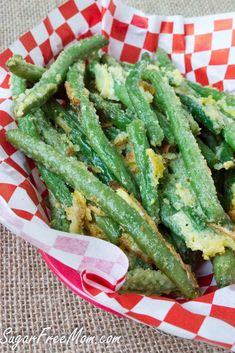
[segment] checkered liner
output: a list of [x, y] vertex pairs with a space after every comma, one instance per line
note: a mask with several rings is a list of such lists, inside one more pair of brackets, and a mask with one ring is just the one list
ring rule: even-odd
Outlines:
[[[184, 18], [180, 16], [148, 16], [138, 10], [129, 7], [118, 1], [108, 0], [71, 0], [51, 12], [43, 22], [22, 36], [0, 55], [0, 194], [14, 213], [18, 216], [18, 220], [28, 220], [27, 224], [42, 227], [46, 232], [45, 221], [48, 214], [42, 197], [46, 194], [45, 187], [38, 177], [38, 173], [33, 162], [28, 160], [5, 140], [5, 132], [15, 126], [11, 114], [11, 93], [9, 89], [9, 74], [4, 63], [15, 53], [21, 54], [27, 61], [41, 65], [48, 65], [66, 45], [79, 38], [102, 32], [110, 41], [108, 52], [122, 61], [136, 62], [144, 51], [153, 53], [159, 45], [168, 52], [176, 65], [187, 78], [205, 84], [211, 84], [219, 89], [231, 91], [235, 90], [235, 13], [215, 15], [198, 18]], [[193, 301], [176, 301], [169, 298], [151, 297], [132, 294], [120, 295], [116, 293], [108, 293], [102, 288], [95, 287], [88, 277], [78, 288], [82, 295], [102, 307], [107, 307], [112, 311], [178, 336], [217, 344], [235, 351], [235, 286], [230, 286], [216, 291], [210, 262], [208, 262], [198, 271], [198, 278], [203, 296]], [[61, 251], [67, 242], [62, 239], [59, 245]], [[53, 255], [63, 261], [58, 253]], [[73, 263], [65, 262], [73, 268]], [[72, 249], [66, 249], [70, 255]], [[79, 242], [83, 237], [77, 236]], [[124, 257], [122, 271], [125, 267]], [[97, 240], [91, 238], [90, 242]]]

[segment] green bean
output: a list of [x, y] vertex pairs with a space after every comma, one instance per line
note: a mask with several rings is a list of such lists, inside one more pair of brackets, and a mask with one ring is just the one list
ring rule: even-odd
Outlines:
[[104, 128], [104, 132], [109, 141], [111, 141], [113, 143], [116, 138], [121, 134], [122, 134], [124, 133], [120, 130], [114, 127], [107, 127], [109, 128]]
[[[228, 262], [227, 254], [230, 250], [226, 248], [227, 246], [234, 248], [233, 243], [226, 236], [224, 237], [220, 230], [209, 228], [198, 204], [186, 174], [185, 168], [181, 159], [181, 157], [171, 163], [171, 167], [174, 174], [169, 175], [164, 184], [161, 207], [161, 218], [164, 224], [175, 234], [177, 234], [177, 239], [184, 241], [192, 250], [201, 250], [205, 259], [210, 257], [218, 259], [220, 256]], [[222, 260], [216, 260], [213, 264], [214, 272], [218, 281], [218, 285], [221, 281], [221, 272], [217, 263], [220, 264]], [[224, 275], [224, 279], [230, 284], [234, 283], [232, 280], [228, 270]], [[194, 252], [193, 255], [197, 258], [199, 254]], [[183, 258], [185, 260], [184, 255], [179, 251]], [[233, 264], [233, 260], [231, 260], [231, 267]]]
[[[199, 94], [203, 97], [209, 97], [211, 96], [214, 100], [219, 102], [220, 103], [222, 108], [224, 106], [225, 113], [227, 111], [229, 115], [235, 119], [235, 115], [233, 114], [229, 114], [229, 110], [230, 106], [233, 107], [235, 106], [235, 97], [225, 92], [223, 92], [211, 87], [205, 87], [199, 84], [194, 82], [188, 81], [188, 85]], [[227, 105], [228, 107], [225, 106]]]
[[142, 67], [144, 63], [141, 63], [141, 66], [134, 66], [127, 77], [126, 84], [127, 89], [134, 108], [139, 119], [143, 121], [149, 137], [150, 141], [153, 146], [160, 145], [164, 137], [163, 132], [160, 126], [156, 115], [145, 98], [140, 90], [139, 86], [139, 82], [141, 78]]
[[76, 153], [76, 149], [74, 145], [69, 141], [65, 134], [60, 134], [45, 116], [42, 110], [38, 110], [37, 115], [35, 120], [35, 124], [39, 134], [43, 137], [44, 141], [52, 146], [63, 155], [75, 155]]
[[7, 61], [7, 68], [14, 74], [28, 81], [35, 82], [37, 82], [41, 77], [46, 70], [46, 69], [40, 66], [28, 63], [23, 59], [21, 55], [15, 55]]
[[50, 67], [42, 76], [40, 80], [30, 89], [23, 94], [19, 96], [16, 102], [15, 110], [15, 114], [17, 118], [21, 117], [26, 114], [31, 110], [39, 107], [46, 103], [46, 102], [58, 89], [65, 79], [68, 68], [77, 60], [81, 58], [87, 57], [92, 52], [106, 45], [107, 41], [105, 37], [98, 35], [96, 35], [89, 38], [82, 40], [66, 49], [60, 54], [56, 60]]
[[[72, 198], [71, 193], [66, 185], [60, 177], [44, 168], [39, 162], [37, 167], [41, 176], [47, 187], [53, 194], [56, 199], [60, 203], [64, 206], [68, 207], [72, 205]], [[35, 119], [35, 116], [28, 115], [23, 118], [19, 119], [19, 129], [23, 132], [35, 138], [40, 139], [40, 137], [34, 123]], [[35, 112], [36, 115], [39, 112]]]
[[103, 64], [107, 64], [109, 66], [120, 66], [120, 63], [114, 58], [110, 55], [108, 54], [104, 54], [103, 56], [102, 54], [101, 61]]
[[229, 169], [232, 167], [234, 167], [234, 152], [232, 148], [224, 141], [223, 141], [217, 146], [216, 151], [216, 156], [219, 162], [220, 162], [218, 166], [215, 166], [215, 169], [220, 169], [222, 168]]
[[199, 134], [200, 134], [201, 129], [200, 128], [197, 122], [190, 113], [187, 109], [186, 106], [184, 110], [184, 111], [186, 119], [188, 120], [189, 125], [192, 132], [195, 136]]
[[[71, 206], [72, 202], [72, 197], [70, 192], [67, 186], [60, 177], [44, 168], [39, 162], [37, 165], [40, 174], [47, 187], [51, 192], [59, 203], [66, 207]], [[41, 113], [39, 110], [34, 112], [34, 114], [28, 115], [23, 118], [18, 119], [18, 125], [20, 130], [25, 133], [37, 139], [41, 139], [35, 125], [35, 121]], [[15, 101], [20, 94], [24, 93], [26, 86], [26, 80], [13, 74], [11, 76], [11, 87], [13, 94], [13, 104], [15, 104]]]
[[217, 163], [215, 165], [215, 169], [219, 170], [224, 168], [225, 169], [229, 169], [233, 167], [234, 165], [234, 154], [233, 150], [230, 146], [230, 145], [226, 143], [223, 139], [221, 135], [214, 136], [214, 135], [207, 131], [203, 131], [202, 134], [202, 139], [215, 154], [217, 159]]
[[132, 292], [148, 295], [164, 295], [162, 294], [168, 295], [173, 292], [176, 292], [177, 289], [173, 282], [170, 281], [161, 271], [157, 271], [149, 269], [135, 268], [137, 269], [130, 270], [127, 275], [125, 282], [120, 291], [121, 293]]
[[91, 147], [85, 134], [78, 119], [78, 114], [72, 110], [64, 109], [60, 104], [53, 100], [50, 100], [43, 108], [47, 116], [53, 120], [56, 124], [62, 128], [67, 135], [73, 144], [79, 147], [78, 155], [83, 162], [89, 166], [95, 167], [96, 173], [100, 180], [106, 183], [113, 182], [111, 181], [116, 180], [115, 176], [111, 173], [107, 167], [96, 153]]
[[224, 138], [228, 145], [230, 145], [233, 150], [235, 151], [235, 122], [228, 118], [226, 121], [225, 126], [223, 132], [223, 134]]
[[[40, 131], [43, 136], [46, 143], [52, 146], [59, 152], [65, 155], [69, 155], [69, 151], [71, 150], [75, 151], [75, 146], [69, 144], [67, 140], [63, 138], [64, 136], [58, 133], [45, 117], [41, 116], [37, 120], [36, 125]], [[101, 229], [108, 237], [112, 242], [117, 241], [119, 235], [120, 237], [120, 229], [117, 236], [118, 229], [118, 225], [114, 221], [107, 217], [103, 217], [95, 216], [96, 222]], [[58, 104], [54, 103], [53, 107], [57, 107], [57, 111], [63, 111], [62, 107], [58, 109], [57, 105]], [[76, 113], [68, 112], [67, 114], [76, 115]], [[75, 121], [77, 122], [77, 118]], [[66, 110], [65, 113], [66, 114]]]
[[188, 91], [187, 85], [186, 87], [185, 85], [185, 81], [179, 70], [174, 66], [166, 52], [161, 48], [158, 48], [156, 54], [157, 63], [163, 72], [167, 77], [169, 81], [170, 85], [171, 85], [176, 87], [181, 86]]
[[214, 169], [215, 165], [219, 162], [217, 157], [215, 153], [198, 137], [197, 138], [197, 142], [201, 151], [202, 154], [206, 160], [209, 167], [213, 169]]
[[137, 196], [136, 186], [130, 173], [127, 169], [120, 155], [107, 139], [101, 127], [95, 110], [93, 105], [89, 100], [88, 94], [83, 81], [85, 68], [83, 62], [79, 62], [69, 69], [67, 76], [66, 89], [71, 102], [75, 108], [79, 108], [81, 113], [81, 124], [89, 140], [89, 142], [92, 147], [120, 183], [125, 188], [131, 193]]
[[172, 133], [170, 124], [168, 118], [154, 106], [153, 105], [153, 109], [156, 115], [159, 122], [161, 128], [163, 132], [164, 136], [170, 145], [174, 145], [175, 143], [175, 141], [173, 133]]
[[194, 271], [195, 271], [198, 265], [198, 263], [201, 257], [201, 253], [198, 251], [193, 251], [189, 248], [186, 245], [185, 241], [177, 234], [176, 234], [172, 232], [169, 233], [170, 241], [172, 243], [176, 250], [181, 256], [184, 262], [185, 263], [190, 265], [193, 270]]
[[157, 59], [159, 63], [161, 69], [164, 74], [168, 77], [169, 82], [172, 86], [176, 87], [176, 91], [182, 102], [188, 109], [192, 114], [194, 118], [204, 125], [211, 131], [216, 134], [218, 134], [223, 130], [224, 126], [224, 121], [223, 117], [220, 112], [214, 104], [209, 99], [205, 100], [190, 87], [179, 71], [175, 67], [164, 50], [160, 48], [157, 51]]
[[200, 100], [198, 98], [191, 95], [184, 94], [180, 93], [178, 93], [178, 95], [181, 101], [188, 109], [199, 123], [202, 123], [207, 129], [213, 133], [218, 134], [223, 130], [224, 126], [223, 118], [219, 112], [217, 111], [210, 105], [205, 106], [201, 104]]
[[129, 113], [129, 115], [124, 111], [122, 109], [120, 105], [121, 104], [111, 102], [106, 100], [99, 95], [95, 93], [90, 93], [90, 98], [94, 105], [96, 109], [97, 110], [102, 112], [106, 118], [106, 119], [111, 121], [113, 125], [122, 130], [122, 131], [126, 131], [126, 129], [127, 125], [131, 122], [130, 115]]
[[57, 200], [53, 193], [50, 190], [49, 192], [49, 200], [51, 212], [51, 218], [50, 225], [52, 228], [66, 232], [69, 232], [70, 223], [67, 219], [66, 216], [65, 211], [62, 206]]
[[[219, 129], [214, 129], [213, 123], [215, 123], [215, 116], [216, 118], [215, 110], [210, 112], [213, 114], [208, 114], [208, 121], [200, 121], [213, 133], [218, 133], [222, 131], [225, 140], [231, 147], [235, 152], [235, 109], [235, 100], [234, 96], [228, 95], [215, 89], [211, 88], [203, 87], [195, 83], [189, 82], [187, 83], [190, 88], [194, 89], [196, 93], [201, 95], [210, 102], [210, 99], [214, 100], [218, 105], [214, 105], [218, 112], [221, 111], [220, 117], [220, 121], [217, 119], [219, 123]], [[190, 99], [182, 96], [184, 95], [180, 95], [180, 98], [184, 104], [187, 104], [183, 101]], [[212, 103], [207, 106], [206, 104], [203, 109], [214, 107]], [[220, 123], [221, 120], [222, 118], [224, 123]], [[199, 120], [200, 118], [198, 113]]]
[[125, 71], [119, 63], [115, 61], [115, 65], [109, 65], [108, 62], [104, 64], [100, 64], [97, 60], [91, 60], [88, 66], [88, 70], [95, 78], [95, 85], [98, 90], [103, 97], [108, 99], [120, 101], [123, 105], [125, 107], [133, 110], [132, 104], [128, 94], [128, 92], [125, 86]]
[[27, 83], [26, 80], [13, 74], [12, 73], [10, 80], [11, 94], [12, 92], [13, 105], [15, 105], [16, 101], [16, 100], [20, 94], [24, 93], [27, 87]]
[[145, 262], [139, 257], [129, 252], [125, 252], [126, 256], [128, 257], [129, 265], [128, 269], [129, 271], [137, 268], [148, 269], [153, 269], [153, 265], [150, 264]]
[[20, 149], [28, 156], [41, 163], [47, 168], [61, 177], [73, 188], [81, 192], [87, 200], [94, 202], [104, 213], [122, 226], [133, 238], [143, 251], [153, 260], [157, 267], [167, 275], [177, 286], [187, 298], [193, 298], [198, 295], [197, 285], [193, 275], [187, 267], [185, 267], [181, 259], [159, 233], [154, 231], [139, 214], [135, 209], [134, 209], [110, 188], [99, 181], [94, 175], [87, 171], [83, 163], [79, 162], [68, 157], [64, 158], [61, 154], [56, 152], [51, 146], [47, 145], [43, 142], [31, 137], [16, 129], [7, 131], [7, 138], [15, 147]]
[[230, 216], [230, 217], [234, 222], [235, 220], [235, 170], [229, 170], [229, 171], [225, 173], [224, 182], [223, 192], [224, 196], [225, 206], [226, 210]]
[[118, 224], [108, 217], [95, 215], [95, 220], [97, 224], [102, 230], [105, 233], [111, 243], [112, 241], [113, 245], [118, 243], [118, 240], [121, 234], [121, 230]]
[[115, 93], [119, 100], [123, 105], [125, 107], [129, 109], [133, 110], [133, 105], [128, 93], [126, 86], [118, 81], [114, 81], [114, 89]]
[[235, 284], [235, 252], [229, 249], [227, 249], [225, 253], [220, 255], [215, 256], [212, 261], [213, 265], [214, 273], [217, 285], [221, 288], [231, 284]]
[[152, 151], [152, 152], [156, 158], [156, 163], [159, 162], [159, 167], [161, 173], [163, 173], [163, 164], [162, 159], [153, 152], [150, 148], [147, 138], [146, 133], [143, 122], [139, 119], [135, 119], [132, 123], [130, 123], [127, 129], [130, 141], [133, 147], [136, 162], [138, 170], [139, 178], [139, 184], [142, 202], [143, 206], [151, 217], [157, 222], [159, 221], [159, 204], [157, 188], [158, 180], [158, 176], [154, 175], [154, 168], [148, 152]]
[[[114, 90], [115, 94], [119, 100], [124, 106], [125, 107], [133, 110], [132, 102], [131, 101], [129, 96], [128, 91], [125, 86], [125, 85], [119, 78], [115, 76], [115, 73], [112, 73], [112, 77], [114, 86]], [[124, 69], [119, 62], [109, 55], [105, 54], [102, 58], [102, 61], [107, 64], [108, 67], [114, 67], [119, 68], [119, 69], [122, 73], [124, 70]]]
[[201, 135], [201, 137], [206, 145], [215, 153], [216, 153], [217, 146], [223, 142], [222, 136], [220, 135], [216, 135], [216, 136], [209, 132], [208, 130], [204, 129], [203, 128]]
[[173, 90], [160, 73], [155, 70], [147, 70], [144, 74], [145, 79], [151, 81], [157, 93], [156, 97], [159, 102], [164, 108], [171, 123], [173, 133], [180, 150], [189, 177], [191, 182], [192, 187], [196, 194], [199, 202], [203, 210], [207, 216], [209, 222], [217, 222], [228, 223], [228, 218], [218, 200], [215, 187], [205, 160], [202, 155], [195, 139], [190, 130], [188, 122], [185, 117], [182, 107]]

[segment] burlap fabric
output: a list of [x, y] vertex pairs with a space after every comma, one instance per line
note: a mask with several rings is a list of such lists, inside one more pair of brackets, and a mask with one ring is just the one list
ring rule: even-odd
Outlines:
[[[1, 236], [0, 243], [0, 331], [12, 326], [14, 335], [37, 335], [41, 332], [42, 328], [51, 327], [50, 335], [69, 335], [76, 327], [84, 329], [84, 333], [88, 335], [94, 335], [98, 338], [103, 335], [113, 335], [122, 336], [119, 343], [113, 345], [96, 343], [96, 345], [68, 344], [70, 345], [46, 343], [42, 341], [37, 345], [30, 344], [20, 345], [15, 351], [20, 352], [51, 353], [62, 352], [66, 353], [93, 352], [102, 352], [115, 353], [119, 352], [152, 353], [216, 353], [229, 352], [224, 349], [173, 337], [132, 321], [114, 316], [95, 307], [76, 296], [60, 282], [47, 267], [35, 249], [13, 235], [1, 226], [0, 231]], [[58, 0], [0, 0], [0, 50], [2, 50], [27, 30], [31, 28], [41, 20], [52, 9], [62, 2]], [[193, 16], [221, 12], [234, 11], [234, 0], [177, 0], [156, 0], [126, 0], [125, 2], [131, 5], [142, 9], [149, 13], [164, 14], [181, 14], [187, 16]], [[12, 352], [10, 345], [0, 345], [0, 352]]]

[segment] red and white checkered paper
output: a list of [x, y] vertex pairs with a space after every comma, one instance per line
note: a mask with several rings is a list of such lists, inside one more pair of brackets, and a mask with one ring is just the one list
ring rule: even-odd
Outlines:
[[[187, 78], [205, 84], [210, 84], [222, 90], [235, 91], [235, 13], [221, 14], [195, 18], [184, 18], [180, 16], [149, 16], [138, 10], [129, 7], [116, 0], [70, 0], [52, 11], [43, 22], [22, 36], [0, 55], [0, 194], [5, 201], [5, 214], [1, 218], [12, 230], [9, 218], [10, 209], [18, 216], [17, 223], [27, 219], [27, 229], [32, 229], [31, 234], [35, 246], [41, 247], [42, 234], [34, 229], [42, 229], [48, 232], [48, 242], [51, 241], [49, 234], [57, 238], [70, 237], [74, 240], [74, 236], [47, 229], [45, 225], [47, 210], [42, 198], [46, 193], [45, 187], [40, 180], [34, 164], [8, 143], [5, 138], [6, 130], [13, 128], [11, 93], [9, 89], [9, 75], [5, 63], [14, 53], [21, 54], [27, 61], [41, 65], [49, 65], [62, 49], [73, 41], [97, 33], [102, 33], [109, 38], [108, 52], [118, 59], [134, 63], [139, 59], [142, 53], [146, 51], [153, 53], [158, 46], [164, 48], [171, 56], [174, 63]], [[176, 300], [169, 298], [131, 294], [120, 295], [106, 290], [105, 273], [102, 287], [98, 287], [89, 279], [89, 274], [77, 292], [94, 303], [124, 316], [181, 337], [212, 343], [228, 348], [235, 352], [235, 285], [217, 290], [210, 262], [206, 262], [198, 271], [198, 279], [202, 293], [201, 297], [191, 301]], [[67, 260], [68, 255], [72, 256], [71, 248], [66, 248], [67, 242], [62, 239], [59, 243], [59, 251], [69, 253], [61, 255], [58, 251], [53, 252], [53, 256], [72, 267], [78, 269], [73, 262]], [[126, 267], [125, 258], [120, 255], [121, 261], [114, 261], [121, 266], [115, 275], [121, 280]], [[100, 241], [99, 246], [100, 250], [99, 257], [92, 253], [92, 258], [99, 258], [103, 252], [102, 260], [106, 258], [107, 243]], [[95, 281], [99, 282], [103, 275], [99, 272]], [[77, 241], [83, 240], [82, 236], [76, 235]], [[98, 241], [90, 237], [89, 243]], [[89, 270], [89, 260], [84, 268]], [[35, 241], [35, 234], [39, 234], [38, 241]], [[44, 251], [51, 253], [45, 246]]]

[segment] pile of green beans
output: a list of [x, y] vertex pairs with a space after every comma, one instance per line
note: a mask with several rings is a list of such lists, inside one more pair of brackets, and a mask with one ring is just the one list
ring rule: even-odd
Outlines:
[[[138, 64], [121, 63], [107, 54], [100, 55], [97, 51], [109, 43], [103, 36], [97, 35], [78, 42], [63, 51], [48, 69], [28, 63], [18, 54], [9, 59], [7, 66], [10, 71], [14, 113], [18, 128], [7, 131], [7, 140], [36, 162], [41, 177], [48, 189], [48, 200], [51, 210], [51, 227], [68, 232], [84, 233], [104, 239], [122, 248], [129, 260], [129, 268], [125, 283], [119, 293], [133, 292], [144, 294], [183, 296], [188, 299], [196, 298], [200, 293], [194, 272], [202, 261], [211, 259], [218, 287], [235, 283], [235, 238], [233, 221], [235, 217], [235, 171], [234, 167], [235, 131], [235, 99], [227, 94], [186, 81], [173, 65], [164, 51], [159, 48], [154, 59], [145, 53]], [[62, 92], [62, 100], [58, 100], [58, 91]]]

